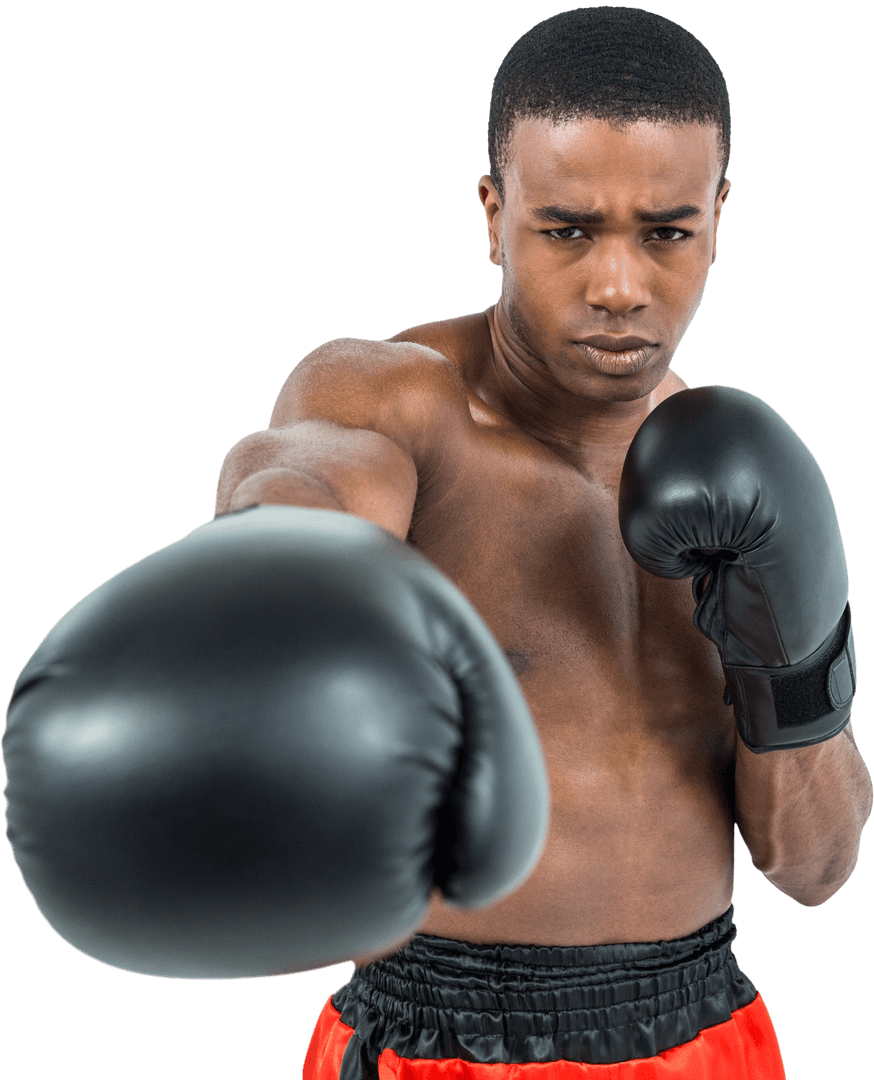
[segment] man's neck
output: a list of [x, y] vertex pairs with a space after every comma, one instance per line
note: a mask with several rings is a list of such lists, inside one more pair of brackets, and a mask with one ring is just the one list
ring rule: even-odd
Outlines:
[[488, 404], [526, 434], [551, 447], [585, 471], [620, 468], [629, 444], [641, 423], [662, 397], [658, 390], [634, 400], [599, 400], [574, 393], [559, 384], [544, 366], [519, 339], [510, 324], [503, 300], [485, 312], [491, 337], [492, 361], [482, 367], [480, 384], [475, 390]]

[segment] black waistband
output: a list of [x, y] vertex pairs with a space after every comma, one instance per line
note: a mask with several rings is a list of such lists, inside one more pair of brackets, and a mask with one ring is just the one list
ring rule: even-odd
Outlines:
[[477, 944], [420, 934], [395, 954], [361, 969], [332, 997], [344, 1023], [356, 1029], [346, 1057], [360, 1058], [360, 1066], [347, 1075], [367, 1074], [383, 1049], [391, 1049], [404, 1058], [453, 1058], [486, 1063], [512, 1063], [566, 1060], [605, 1064], [652, 1056], [691, 1040], [703, 1029], [727, 1021], [733, 1011], [751, 1002], [757, 995], [752, 983], [739, 970], [730, 945], [736, 935], [731, 906], [723, 916], [684, 938], [659, 942], [567, 947]]

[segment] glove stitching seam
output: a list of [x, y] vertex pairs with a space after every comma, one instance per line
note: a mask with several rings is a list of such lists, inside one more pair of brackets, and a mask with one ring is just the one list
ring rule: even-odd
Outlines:
[[747, 562], [743, 554], [741, 557], [745, 568], [751, 569], [759, 585], [760, 593], [764, 600], [771, 620], [771, 624], [782, 651], [782, 657], [783, 665], [788, 666], [792, 664], [772, 606], [758, 570], [756, 567], [750, 567]]

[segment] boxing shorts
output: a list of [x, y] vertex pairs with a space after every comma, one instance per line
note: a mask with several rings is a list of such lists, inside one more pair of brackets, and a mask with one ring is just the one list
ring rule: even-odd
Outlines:
[[730, 945], [736, 935], [731, 906], [723, 916], [687, 937], [670, 941], [570, 947], [476, 944], [420, 934], [394, 955], [356, 970], [350, 982], [332, 995], [320, 1014], [304, 1064], [305, 1080], [558, 1080], [786, 1080], [774, 1027], [760, 995], [739, 968]]

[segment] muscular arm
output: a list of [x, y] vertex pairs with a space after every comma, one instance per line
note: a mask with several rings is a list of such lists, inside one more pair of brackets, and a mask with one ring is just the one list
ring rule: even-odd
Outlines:
[[343, 511], [372, 520], [402, 540], [407, 536], [418, 487], [418, 475], [414, 462], [395, 442], [377, 432], [361, 429], [346, 429], [328, 421], [303, 421], [289, 429], [269, 429], [246, 437], [232, 449], [224, 463], [217, 493], [216, 516], [253, 505], [289, 505]]
[[407, 537], [419, 486], [457, 442], [454, 432], [465, 398], [457, 375], [442, 355], [416, 344], [341, 339], [321, 347], [298, 364], [280, 393], [268, 429], [248, 436], [231, 449], [224, 462], [217, 490], [216, 516], [252, 505], [275, 504], [339, 510], [372, 520], [402, 540]]
[[778, 888], [806, 906], [822, 904], [847, 881], [857, 862], [861, 831], [872, 810], [872, 781], [848, 725], [838, 736], [813, 746], [755, 755], [737, 737], [736, 792], [736, 818], [740, 832], [751, 853], [754, 865]]

